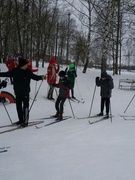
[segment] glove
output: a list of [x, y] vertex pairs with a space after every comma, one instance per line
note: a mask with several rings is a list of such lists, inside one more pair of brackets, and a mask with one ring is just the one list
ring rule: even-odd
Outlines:
[[46, 78], [46, 74], [42, 76], [42, 80], [45, 80]]
[[95, 83], [97, 84], [98, 83], [100, 78], [98, 77], [95, 78]]
[[1, 85], [4, 89], [7, 85], [7, 82], [3, 80], [1, 84]]
[[66, 67], [65, 72], [67, 75], [68, 68], [67, 69]]

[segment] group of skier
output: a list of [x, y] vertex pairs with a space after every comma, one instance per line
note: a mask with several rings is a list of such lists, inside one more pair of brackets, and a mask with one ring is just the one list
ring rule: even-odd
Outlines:
[[[67, 98], [70, 98], [70, 91], [71, 89], [71, 94], [72, 98], [75, 98], [73, 92], [74, 94], [74, 90], [75, 78], [77, 77], [76, 72], [75, 66], [74, 64], [70, 64], [69, 67], [69, 71], [67, 67], [65, 70], [59, 71], [60, 70], [60, 66], [56, 64], [56, 59], [53, 57], [52, 57], [49, 62], [49, 65], [47, 69], [47, 80], [49, 87], [47, 98], [50, 100], [54, 100], [53, 95], [54, 87], [59, 88], [59, 93], [57, 99], [55, 103], [56, 113], [54, 116], [54, 117], [58, 118], [55, 120], [59, 121], [63, 119], [63, 110], [64, 104]], [[57, 80], [57, 74], [60, 76], [58, 84], [57, 82], [56, 84]]]
[[[56, 121], [61, 121], [63, 118], [63, 110], [64, 104], [67, 98], [75, 98], [74, 95], [74, 91], [75, 79], [77, 76], [76, 69], [74, 64], [70, 64], [69, 67], [64, 70], [60, 70], [60, 66], [56, 63], [56, 59], [53, 57], [50, 59], [49, 64], [47, 70], [47, 74], [41, 75], [37, 75], [32, 72], [32, 69], [29, 68], [29, 62], [21, 57], [19, 57], [18, 60], [18, 65], [10, 70], [6, 72], [0, 72], [0, 77], [7, 77], [12, 78], [12, 82], [16, 98], [16, 108], [18, 116], [19, 121], [18, 121], [13, 124], [20, 125], [21, 127], [25, 127], [28, 126], [29, 116], [29, 102], [30, 84], [30, 80], [32, 79], [36, 81], [43, 80], [47, 78], [47, 82], [49, 86], [48, 94], [47, 97], [49, 100], [53, 99], [53, 95], [54, 87], [59, 88], [59, 92], [55, 103], [56, 113], [54, 116], [56, 119]], [[106, 106], [106, 117], [109, 117], [109, 111], [111, 92], [114, 86], [112, 77], [105, 72], [101, 72], [101, 77], [96, 77], [96, 85], [101, 87], [101, 112], [97, 115], [101, 116], [103, 115], [104, 107], [104, 103]], [[59, 80], [57, 84], [57, 81], [57, 73], [59, 77]]]

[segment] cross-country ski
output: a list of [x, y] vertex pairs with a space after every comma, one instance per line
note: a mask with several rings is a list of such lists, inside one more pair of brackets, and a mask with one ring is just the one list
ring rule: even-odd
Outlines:
[[[54, 118], [55, 120], [55, 121], [48, 123], [42, 126], [36, 126], [38, 125], [34, 126], [38, 129], [52, 125], [58, 123], [62, 122], [71, 118], [70, 116], [66, 116], [64, 117], [63, 118], [63, 119], [59, 121], [58, 120]], [[47, 117], [47, 119], [48, 119], [48, 118]]]

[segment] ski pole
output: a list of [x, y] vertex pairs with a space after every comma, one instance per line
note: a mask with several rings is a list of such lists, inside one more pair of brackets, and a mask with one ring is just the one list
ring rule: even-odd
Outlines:
[[13, 123], [10, 116], [6, 107], [2, 99], [2, 103], [8, 116], [11, 123], [12, 124]]
[[75, 119], [75, 117], [73, 109], [69, 98], [68, 99], [70, 106], [74, 119]]
[[29, 118], [29, 114], [31, 110], [37, 96], [43, 81], [44, 80], [42, 80], [36, 93], [30, 107], [27, 114], [25, 118], [25, 122], [27, 119], [27, 122]]
[[80, 92], [79, 85], [78, 87], [77, 79], [74, 80], [76, 80], [76, 84], [78, 89], [79, 94], [81, 98], [81, 100], [83, 100], [82, 96]]
[[111, 120], [111, 124], [112, 122], [112, 113], [111, 104], [111, 100], [110, 102], [110, 106], [109, 104], [110, 108], [110, 112], [111, 118], [110, 116]]
[[95, 95], [96, 89], [96, 83], [95, 85], [93, 95], [91, 105], [90, 107], [89, 116], [91, 115], [92, 108]]
[[135, 95], [134, 95], [126, 108], [124, 112], [124, 114], [133, 100], [135, 96]]
[[43, 80], [42, 80], [36, 93], [35, 94], [34, 98], [29, 109], [29, 113], [31, 110], [33, 105], [36, 98], [38, 94], [40, 89], [43, 82]]
[[57, 98], [58, 97], [58, 93], [56, 89], [57, 88], [54, 88], [56, 93]]
[[[35, 87], [35, 93], [36, 95], [37, 86], [37, 82], [36, 80]], [[37, 76], [38, 74], [38, 70], [36, 74]], [[36, 102], [36, 99], [35, 100]]]

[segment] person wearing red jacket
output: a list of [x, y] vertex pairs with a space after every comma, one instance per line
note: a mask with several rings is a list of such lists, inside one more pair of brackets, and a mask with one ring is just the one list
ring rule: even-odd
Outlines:
[[56, 69], [56, 60], [53, 56], [50, 60], [49, 65], [47, 69], [47, 82], [49, 86], [49, 89], [47, 97], [49, 99], [53, 99], [51, 100], [55, 99], [53, 97], [54, 86], [52, 85], [56, 83], [57, 75], [58, 71], [59, 73], [59, 64]]
[[[10, 71], [14, 68], [18, 66], [17, 65], [16, 60], [14, 56], [10, 55], [10, 57], [9, 55], [6, 61], [6, 65], [8, 69], [8, 71]], [[13, 84], [13, 79], [14, 78], [10, 77], [11, 84]]]
[[30, 59], [25, 60], [27, 61], [28, 65], [28, 69], [32, 72], [37, 72], [39, 70], [37, 68], [35, 69], [32, 68], [32, 63], [31, 65]]

